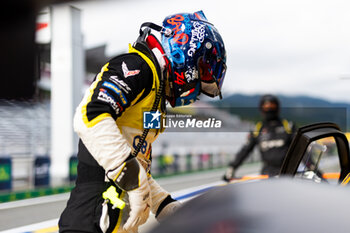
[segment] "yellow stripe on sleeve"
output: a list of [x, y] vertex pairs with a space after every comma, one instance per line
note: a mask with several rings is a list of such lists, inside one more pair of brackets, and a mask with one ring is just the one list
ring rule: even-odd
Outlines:
[[91, 86], [89, 92], [90, 90], [90, 93], [87, 99], [85, 104], [82, 107], [81, 111], [83, 119], [83, 121], [88, 128], [95, 126], [96, 124], [105, 118], [112, 116], [108, 113], [104, 113], [99, 115], [92, 120], [90, 122], [87, 117], [87, 104], [91, 101], [93, 93], [96, 88], [97, 84], [102, 80], [103, 73], [106, 71], [108, 71], [108, 67], [109, 63], [108, 63], [104, 65], [101, 70], [93, 84]]

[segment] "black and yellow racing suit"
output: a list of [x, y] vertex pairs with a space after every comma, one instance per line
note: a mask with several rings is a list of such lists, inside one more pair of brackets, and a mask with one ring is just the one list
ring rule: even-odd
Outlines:
[[[78, 156], [78, 174], [76, 182], [76, 187], [72, 190], [71, 195], [66, 207], [61, 216], [59, 223], [59, 232], [97, 232], [101, 231], [102, 200], [102, 193], [112, 184], [108, 180], [115, 177], [107, 177], [106, 174], [117, 167], [125, 161], [135, 149], [143, 132], [143, 113], [151, 110], [155, 102], [156, 95], [159, 90], [161, 70], [154, 54], [144, 46], [139, 49], [129, 46], [129, 53], [118, 56], [110, 60], [101, 70], [87, 91], [75, 114], [74, 121], [74, 128], [80, 138]], [[154, 181], [150, 173], [151, 161], [151, 144], [157, 137], [161, 129], [151, 129], [140, 149], [137, 158], [148, 174], [149, 184], [151, 189], [152, 203], [151, 210], [155, 215], [164, 204], [164, 200], [171, 201], [169, 194]], [[107, 232], [122, 232], [122, 226], [128, 217], [128, 204], [123, 210], [108, 208], [109, 219]], [[164, 115], [164, 98], [155, 108]], [[127, 194], [117, 189], [124, 201], [128, 203]]]
[[239, 167], [250, 154], [257, 145], [260, 153], [263, 164], [261, 171], [261, 174], [265, 174], [271, 176], [278, 175], [284, 159], [290, 144], [296, 131], [296, 128], [294, 124], [284, 119], [279, 119], [267, 120], [256, 124], [255, 131], [250, 133], [248, 136], [247, 142], [245, 144], [238, 152], [235, 159], [229, 164], [235, 170]]

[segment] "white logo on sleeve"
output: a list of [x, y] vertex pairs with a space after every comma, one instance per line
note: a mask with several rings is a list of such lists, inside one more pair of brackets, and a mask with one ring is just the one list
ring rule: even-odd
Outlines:
[[125, 62], [122, 63], [122, 68], [124, 75], [125, 78], [127, 78], [127, 77], [136, 75], [140, 73], [140, 70], [129, 70]]

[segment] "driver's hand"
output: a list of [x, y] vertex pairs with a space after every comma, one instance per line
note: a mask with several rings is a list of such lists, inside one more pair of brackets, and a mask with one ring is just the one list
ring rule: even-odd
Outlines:
[[150, 193], [150, 189], [148, 183], [146, 179], [145, 183], [138, 188], [132, 191], [128, 191], [130, 206], [131, 211], [130, 209], [129, 217], [127, 221], [123, 226], [124, 230], [128, 231], [130, 229], [143, 224], [146, 222], [149, 216], [151, 203]]
[[127, 192], [129, 197], [130, 209], [129, 217], [123, 227], [125, 231], [127, 231], [137, 226], [144, 224], [147, 220], [149, 215], [151, 203], [150, 188], [146, 172], [137, 159], [138, 158], [133, 158], [126, 161], [116, 168], [107, 172], [107, 178], [112, 179], [119, 188]]

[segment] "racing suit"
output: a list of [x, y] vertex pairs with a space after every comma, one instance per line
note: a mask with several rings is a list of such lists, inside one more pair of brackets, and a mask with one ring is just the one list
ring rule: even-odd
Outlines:
[[[124, 209], [112, 209], [112, 205], [104, 201], [101, 194], [110, 186], [115, 184], [108, 179], [108, 173], [130, 158], [138, 143], [143, 132], [143, 112], [150, 111], [154, 104], [157, 93], [160, 87], [160, 77], [163, 67], [163, 58], [157, 50], [158, 44], [152, 49], [148, 45], [140, 44], [129, 47], [129, 53], [117, 56], [109, 61], [101, 70], [87, 91], [74, 116], [74, 128], [80, 137], [78, 155], [78, 174], [75, 187], [72, 191], [68, 203], [59, 220], [59, 232], [124, 232], [123, 225], [129, 217], [128, 193], [116, 186], [119, 195], [126, 204]], [[171, 198], [170, 194], [159, 186], [151, 175], [151, 145], [162, 129], [151, 129], [148, 134], [138, 153], [136, 158], [146, 172], [152, 201], [150, 208], [157, 218], [164, 212], [166, 206], [177, 202]], [[156, 107], [159, 112], [164, 114], [165, 108], [164, 97]], [[138, 232], [138, 225], [137, 225], [127, 232]]]
[[256, 129], [248, 135], [248, 139], [244, 146], [240, 150], [236, 155], [236, 158], [228, 165], [235, 171], [243, 162], [249, 155], [257, 144], [261, 157], [263, 164], [261, 171], [261, 174], [265, 174], [271, 176], [278, 175], [284, 159], [290, 144], [293, 138], [296, 129], [293, 123], [286, 120], [277, 118], [273, 120], [266, 120], [262, 122], [258, 122], [256, 125]]

